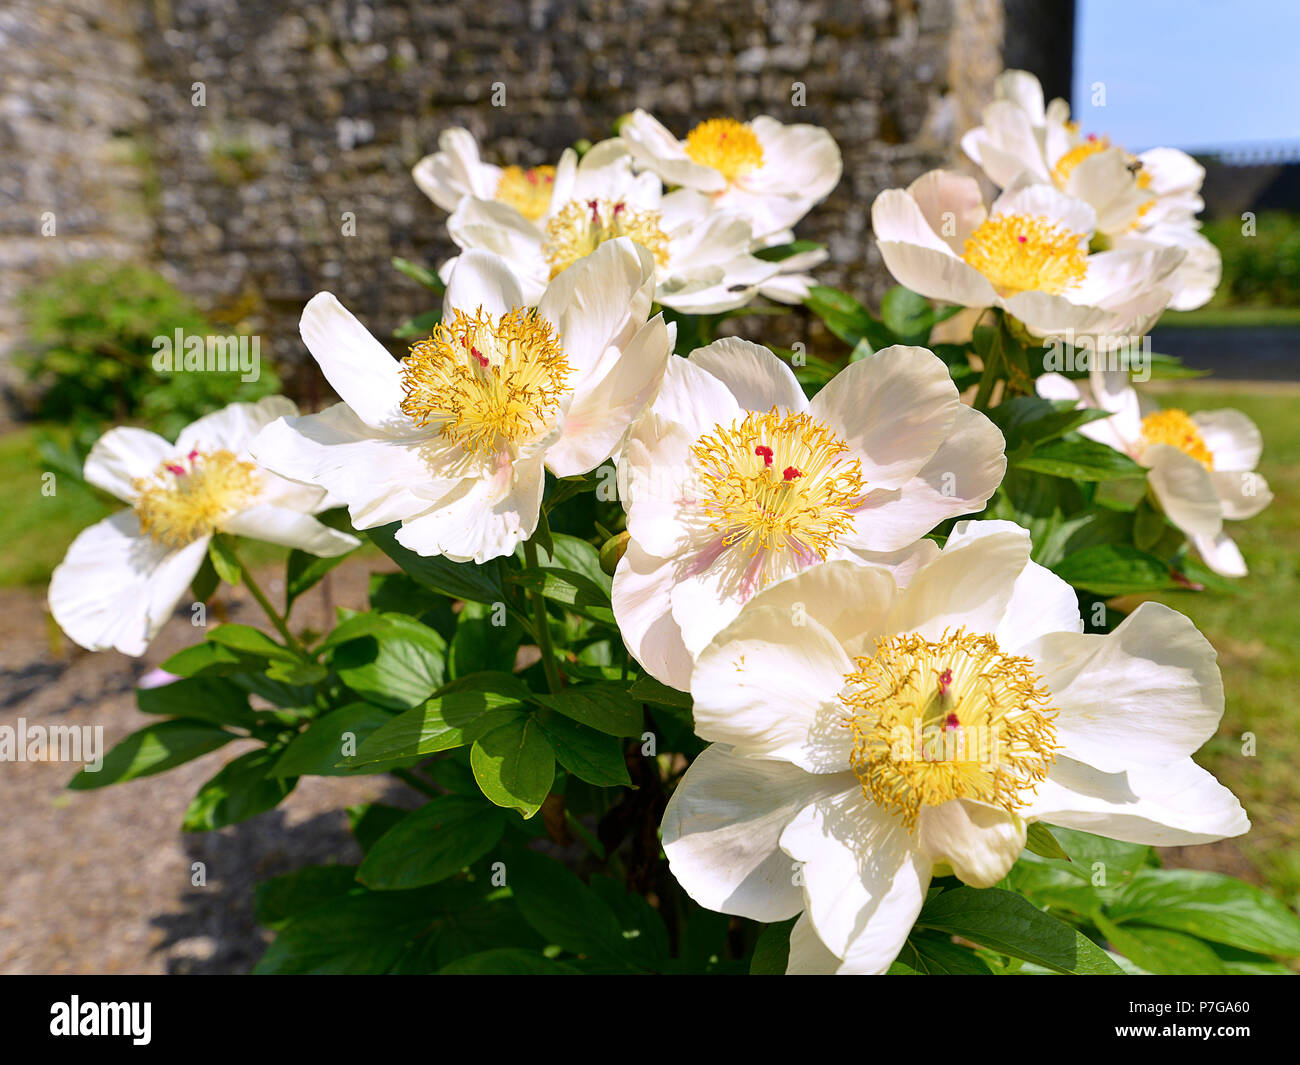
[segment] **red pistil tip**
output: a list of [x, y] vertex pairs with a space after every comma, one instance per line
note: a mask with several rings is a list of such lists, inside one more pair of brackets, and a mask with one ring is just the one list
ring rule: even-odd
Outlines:
[[165, 467], [171, 473], [178, 476], [184, 475], [186, 471], [184, 467], [178, 464], [167, 463]]
[[757, 445], [754, 449], [754, 453], [764, 460], [765, 467], [771, 467], [773, 460], [773, 453], [770, 447], [763, 445]]
[[949, 713], [945, 720], [945, 729], [950, 730], [960, 728], [960, 721], [958, 717], [955, 713]]
[[785, 481], [792, 481], [802, 476], [802, 472], [794, 466], [788, 466], [783, 472], [783, 477]]

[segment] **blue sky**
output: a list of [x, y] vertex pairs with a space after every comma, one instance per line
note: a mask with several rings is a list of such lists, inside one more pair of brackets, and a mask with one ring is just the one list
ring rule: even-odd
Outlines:
[[[1072, 112], [1085, 131], [1103, 133], [1133, 152], [1157, 145], [1194, 149], [1300, 142], [1300, 0], [1077, 0]], [[1105, 85], [1105, 107], [1092, 107], [1092, 86], [1099, 81]]]

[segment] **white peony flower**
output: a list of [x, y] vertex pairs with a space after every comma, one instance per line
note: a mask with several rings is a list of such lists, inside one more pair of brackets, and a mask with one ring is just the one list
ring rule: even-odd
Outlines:
[[1094, 207], [1097, 217], [1096, 231], [1110, 247], [1140, 249], [1148, 244], [1184, 247], [1189, 255], [1170, 278], [1171, 308], [1184, 311], [1203, 305], [1212, 296], [1221, 275], [1221, 259], [1217, 250], [1200, 232], [1196, 216], [1204, 207], [1200, 194], [1205, 169], [1186, 153], [1170, 148], [1155, 148], [1134, 157], [1102, 136], [1080, 134], [1077, 123], [1070, 121], [1068, 103], [1058, 99], [1045, 106], [1041, 85], [1032, 74], [1012, 69], [1001, 74], [995, 86], [996, 100], [985, 109], [982, 126], [968, 131], [961, 140], [964, 151], [1001, 188], [1009, 188], [1024, 173]]
[[981, 510], [1005, 474], [1004, 438], [986, 417], [963, 404], [943, 362], [923, 348], [892, 346], [845, 368], [809, 402], [784, 361], [764, 347], [730, 337], [671, 361], [658, 396], [630, 431], [619, 465], [630, 539], [613, 579], [612, 605], [628, 649], [647, 670], [666, 684], [686, 691], [694, 657], [760, 588], [826, 559], [870, 558], [906, 567], [918, 565], [936, 545], [919, 539], [945, 518]]
[[[556, 176], [553, 198], [547, 211], [531, 220], [502, 202], [474, 197], [463, 199], [448, 220], [448, 232], [459, 248], [487, 250], [502, 256], [519, 279], [525, 304], [536, 305], [550, 282], [606, 242], [623, 236], [646, 248], [654, 258], [658, 282], [655, 297], [659, 303], [685, 313], [711, 313], [738, 308], [751, 301], [760, 284], [780, 272], [780, 264], [765, 262], [749, 253], [754, 242], [750, 226], [742, 217], [718, 210], [708, 196], [688, 188], [664, 195], [659, 178], [653, 173], [634, 174], [626, 148], [615, 139], [594, 146], [575, 167], [561, 167]], [[446, 278], [457, 260], [452, 258], [440, 270]]]
[[412, 170], [413, 177], [419, 188], [437, 205], [447, 211], [454, 211], [464, 199], [472, 197], [494, 201], [508, 207], [527, 220], [535, 221], [548, 212], [558, 174], [562, 181], [571, 179], [577, 156], [573, 149], [565, 149], [557, 166], [542, 166], [527, 168], [516, 166], [501, 167], [481, 161], [477, 141], [470, 132], [462, 128], [450, 128], [439, 135], [439, 151], [422, 158]]
[[[773, 301], [794, 305], [802, 304], [809, 296], [811, 287], [817, 282], [807, 271], [827, 260], [829, 254], [824, 247], [815, 247], [808, 250], [797, 252], [777, 262], [778, 273], [758, 286], [759, 294]], [[792, 230], [784, 230], [756, 243], [754, 251], [790, 244], [796, 240]]]
[[1189, 414], [1179, 409], [1160, 410], [1155, 404], [1139, 397], [1126, 372], [1093, 370], [1088, 383], [1077, 382], [1056, 374], [1045, 374], [1036, 381], [1037, 394], [1049, 399], [1074, 401], [1082, 406], [1109, 411], [1112, 416], [1080, 426], [1079, 432], [1124, 453], [1149, 469], [1148, 483], [1155, 498], [1171, 522], [1186, 534], [1207, 565], [1222, 576], [1246, 576], [1247, 567], [1238, 547], [1223, 529], [1224, 520], [1244, 520], [1261, 512], [1274, 498], [1264, 477], [1255, 471], [1262, 451], [1262, 436], [1252, 421], [1240, 411], [1226, 409]]
[[536, 310], [525, 306], [517, 279], [499, 257], [479, 251], [465, 253], [450, 277], [441, 324], [399, 364], [330, 293], [319, 294], [306, 305], [301, 324], [303, 339], [343, 402], [317, 415], [283, 419], [266, 428], [253, 446], [260, 461], [287, 477], [322, 485], [347, 503], [357, 529], [402, 521], [396, 540], [416, 553], [480, 562], [512, 553], [537, 528], [546, 468], [561, 477], [587, 473], [613, 454], [631, 421], [655, 394], [675, 336], [660, 314], [647, 322], [654, 286], [654, 262], [649, 252], [620, 238], [607, 243], [549, 284]]
[[882, 973], [897, 956], [921, 909], [932, 876], [954, 874], [972, 887], [989, 887], [1002, 879], [1024, 847], [1027, 823], [1041, 820], [1137, 843], [1172, 846], [1206, 842], [1246, 832], [1249, 821], [1236, 799], [1190, 758], [1218, 729], [1224, 696], [1213, 649], [1187, 618], [1159, 604], [1145, 603], [1108, 635], [1084, 635], [1073, 589], [1030, 559], [1030, 533], [1008, 522], [964, 522], [900, 590], [889, 570], [843, 561], [815, 567], [761, 591], [701, 654], [692, 679], [696, 731], [715, 744], [704, 751], [680, 781], [664, 813], [663, 842], [674, 876], [700, 905], [766, 923], [801, 915], [791, 935], [788, 972]]
[[707, 193], [718, 206], [749, 220], [756, 238], [762, 239], [791, 227], [837, 186], [842, 172], [841, 152], [826, 129], [806, 124], [785, 125], [766, 115], [747, 123], [725, 118], [712, 118], [695, 126], [683, 141], [676, 138], [649, 113], [638, 109], [623, 122], [618, 135], [639, 164], [659, 175], [665, 183]]
[[85, 480], [132, 505], [80, 533], [53, 574], [48, 595], [51, 614], [66, 634], [78, 644], [93, 651], [115, 648], [126, 655], [141, 656], [198, 574], [213, 533], [224, 532], [296, 548], [327, 558], [347, 552], [360, 543], [355, 537], [329, 528], [310, 516], [335, 504], [323, 489], [286, 480], [254, 464], [247, 445], [267, 423], [298, 411], [290, 400], [276, 396], [254, 403], [234, 403], [182, 429], [175, 444], [147, 430], [129, 427], [113, 428], [96, 442], [85, 462]]
[[1187, 254], [1182, 248], [1152, 244], [1093, 253], [1088, 252], [1097, 217], [1092, 207], [1022, 174], [986, 210], [976, 180], [944, 171], [931, 171], [905, 189], [885, 190], [872, 205], [872, 224], [884, 261], [897, 281], [922, 295], [967, 307], [998, 307], [1022, 321], [1032, 334], [1143, 335], [1169, 303], [1168, 277]]

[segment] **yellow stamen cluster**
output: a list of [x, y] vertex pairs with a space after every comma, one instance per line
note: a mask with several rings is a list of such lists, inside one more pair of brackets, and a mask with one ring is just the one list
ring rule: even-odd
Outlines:
[[1052, 178], [1059, 189], [1065, 189], [1075, 168], [1084, 161], [1108, 149], [1111, 145], [1107, 137], [1090, 137], [1063, 154], [1057, 161], [1052, 171]]
[[842, 535], [854, 529], [854, 511], [862, 502], [866, 490], [859, 459], [845, 457], [849, 447], [832, 430], [803, 413], [781, 414], [776, 407], [767, 412], [752, 412], [730, 426], [719, 426], [698, 440], [692, 449], [700, 482], [700, 505], [712, 529], [721, 532], [724, 546], [739, 548], [757, 561], [760, 586], [784, 570], [792, 559], [802, 565], [825, 559]]
[[693, 162], [719, 171], [729, 183], [763, 166], [764, 156], [758, 137], [748, 125], [729, 118], [716, 118], [704, 121], [692, 129], [686, 138], [684, 150]]
[[553, 279], [578, 260], [589, 255], [605, 242], [618, 237], [627, 237], [651, 251], [659, 268], [667, 267], [669, 259], [669, 239], [660, 226], [660, 217], [657, 212], [632, 208], [624, 202], [599, 199], [588, 201], [572, 201], [552, 217], [547, 226], [547, 240], [542, 250], [551, 268], [549, 277]]
[[143, 532], [159, 543], [175, 550], [218, 530], [222, 521], [252, 504], [262, 487], [254, 463], [239, 460], [232, 452], [223, 449], [211, 452], [192, 451], [187, 457], [165, 461], [150, 476], [135, 479], [132, 485], [137, 495], [134, 505]]
[[555, 168], [551, 166], [539, 166], [528, 169], [513, 165], [503, 168], [494, 194], [496, 200], [512, 206], [532, 222], [542, 217], [549, 209], [554, 186]]
[[963, 259], [986, 277], [1003, 296], [1025, 291], [1040, 291], [1059, 294], [1084, 278], [1087, 272], [1087, 246], [1083, 237], [1046, 218], [1020, 215], [1001, 215], [983, 221], [965, 241]]
[[1144, 448], [1157, 444], [1164, 444], [1174, 447], [1200, 462], [1208, 469], [1214, 469], [1213, 457], [1198, 427], [1184, 410], [1172, 408], [1147, 415], [1142, 422], [1142, 444]]
[[533, 309], [515, 308], [496, 319], [480, 307], [472, 316], [457, 308], [436, 327], [428, 339], [415, 343], [402, 364], [402, 382], [405, 394], [400, 406], [418, 427], [434, 426], [469, 452], [491, 454], [506, 446], [526, 442], [543, 432], [553, 419], [565, 394], [572, 370], [553, 326]]
[[992, 635], [958, 631], [933, 642], [911, 633], [878, 638], [874, 655], [859, 655], [841, 696], [853, 742], [851, 764], [868, 799], [899, 814], [908, 828], [914, 828], [922, 806], [937, 806], [954, 799], [967, 799], [1013, 811], [1024, 805], [1055, 759], [1056, 743], [1055, 713], [1047, 687], [1035, 673], [1032, 660], [1003, 653]]

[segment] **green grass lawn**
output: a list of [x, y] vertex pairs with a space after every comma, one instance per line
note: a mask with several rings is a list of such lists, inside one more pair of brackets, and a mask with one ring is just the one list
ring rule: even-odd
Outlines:
[[1300, 307], [1252, 306], [1206, 306], [1195, 310], [1183, 312], [1170, 312], [1161, 318], [1159, 325], [1160, 329], [1173, 328], [1213, 328], [1267, 326], [1300, 326]]
[[[1160, 404], [1190, 411], [1229, 407], [1243, 411], [1259, 425], [1265, 444], [1260, 468], [1276, 497], [1270, 507], [1255, 518], [1226, 525], [1245, 556], [1251, 574], [1240, 581], [1237, 595], [1177, 591], [1152, 597], [1188, 615], [1217, 648], [1226, 691], [1227, 712], [1219, 734], [1197, 759], [1238, 794], [1252, 817], [1253, 828], [1239, 846], [1275, 890], [1294, 905], [1300, 903], [1300, 698], [1300, 440], [1300, 392], [1233, 392], [1227, 384], [1222, 391], [1205, 387], [1158, 393]], [[1255, 736], [1255, 756], [1242, 755], [1242, 736], [1248, 732]]]

